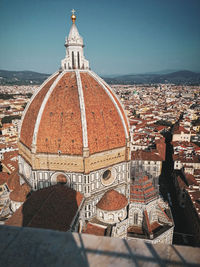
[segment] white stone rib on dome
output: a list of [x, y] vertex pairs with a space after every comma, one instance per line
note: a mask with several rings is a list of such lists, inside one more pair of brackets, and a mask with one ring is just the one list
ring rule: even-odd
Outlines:
[[86, 117], [85, 104], [84, 97], [83, 93], [82, 84], [79, 71], [77, 70], [75, 71], [76, 75], [77, 83], [79, 99], [80, 103], [80, 108], [81, 118], [82, 128], [83, 142], [83, 146], [84, 148], [88, 148], [88, 144], [87, 127]]
[[47, 78], [38, 88], [35, 92], [26, 106], [22, 116], [21, 121], [19, 132], [19, 138], [20, 140], [21, 129], [25, 115], [26, 115], [27, 111], [29, 108], [32, 102], [35, 98], [36, 96], [45, 85], [53, 78], [57, 75], [58, 75], [59, 71], [58, 71], [54, 73]]
[[32, 143], [33, 146], [36, 145], [37, 140], [37, 136], [39, 128], [40, 123], [44, 109], [49, 98], [54, 89], [60, 80], [64, 75], [66, 72], [67, 71], [63, 71], [56, 79], [53, 83], [45, 96], [41, 106], [38, 113], [34, 129]]

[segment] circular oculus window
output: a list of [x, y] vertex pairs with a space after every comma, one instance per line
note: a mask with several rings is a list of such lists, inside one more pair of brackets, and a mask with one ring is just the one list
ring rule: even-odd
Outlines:
[[53, 185], [57, 184], [61, 184], [65, 185], [64, 184], [68, 185], [70, 184], [70, 180], [69, 179], [64, 173], [60, 172], [57, 172], [53, 174], [50, 179], [51, 179], [51, 184]]
[[116, 171], [113, 167], [112, 169], [108, 169], [103, 172], [102, 175], [101, 180], [102, 184], [106, 186], [110, 185], [115, 181], [116, 175]]
[[56, 179], [57, 181], [57, 183], [62, 184], [66, 184], [67, 183], [67, 179], [65, 175], [61, 174], [59, 174]]

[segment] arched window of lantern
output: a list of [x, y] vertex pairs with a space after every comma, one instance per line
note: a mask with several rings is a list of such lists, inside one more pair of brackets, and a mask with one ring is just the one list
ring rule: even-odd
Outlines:
[[72, 69], [75, 69], [75, 65], [74, 56], [74, 52], [72, 50]]
[[80, 56], [78, 51], [77, 55], [78, 61], [78, 69], [80, 69]]

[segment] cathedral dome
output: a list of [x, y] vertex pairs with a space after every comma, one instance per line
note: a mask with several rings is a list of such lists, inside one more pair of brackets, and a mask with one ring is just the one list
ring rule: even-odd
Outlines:
[[123, 110], [118, 100], [111, 90], [108, 85], [92, 72], [88, 70], [67, 70], [55, 74], [46, 81], [32, 100], [27, 110], [23, 120], [20, 137], [20, 142], [30, 149], [35, 146], [35, 153], [65, 154], [70, 155], [83, 155], [83, 148], [88, 148], [90, 154], [104, 151], [126, 146], [126, 140], [128, 137], [128, 124]]
[[[65, 42], [66, 52], [66, 56], [61, 62], [61, 68], [44, 82], [33, 96], [26, 108], [22, 118], [22, 123], [19, 138], [19, 171], [25, 179], [32, 179], [31, 184], [38, 179], [43, 180], [46, 174], [42, 173], [40, 178], [36, 174], [33, 176], [33, 170], [41, 170], [85, 173], [104, 168], [103, 173], [109, 167], [112, 175], [109, 179], [102, 177], [102, 183], [107, 186], [114, 182], [116, 177], [114, 169], [110, 168], [111, 165], [130, 160], [129, 129], [128, 121], [123, 108], [120, 102], [107, 83], [96, 74], [90, 70], [88, 60], [85, 59], [83, 48], [83, 38], [80, 36], [73, 16], [71, 29]], [[50, 172], [51, 178], [51, 183], [56, 183], [60, 178]], [[64, 180], [68, 181], [67, 176]]]

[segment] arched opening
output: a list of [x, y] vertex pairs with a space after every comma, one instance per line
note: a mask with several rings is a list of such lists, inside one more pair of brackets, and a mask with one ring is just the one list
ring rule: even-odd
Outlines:
[[151, 223], [153, 220], [153, 211], [152, 210], [150, 211], [148, 217], [149, 215], [149, 222]]
[[109, 214], [108, 219], [110, 221], [114, 221], [114, 215], [113, 214]]
[[78, 59], [78, 69], [80, 69], [80, 56], [78, 51], [77, 55]]
[[74, 56], [74, 52], [72, 50], [72, 68], [75, 69], [75, 65]]
[[138, 213], [134, 213], [134, 225], [138, 225]]

